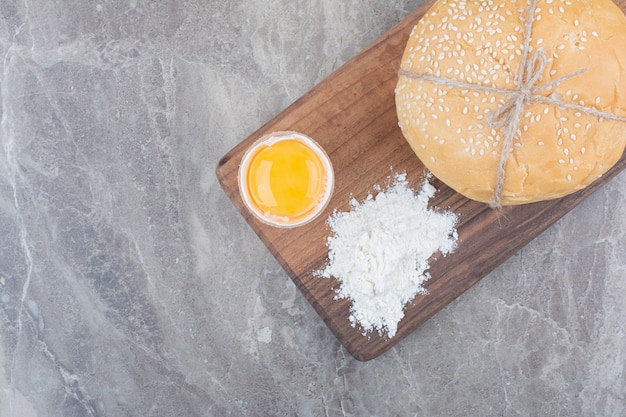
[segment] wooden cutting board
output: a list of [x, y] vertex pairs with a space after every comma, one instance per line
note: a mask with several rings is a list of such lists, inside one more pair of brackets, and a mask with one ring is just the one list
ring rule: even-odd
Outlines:
[[[360, 328], [353, 328], [348, 320], [350, 300], [334, 300], [337, 280], [317, 278], [313, 273], [323, 268], [327, 261], [326, 239], [331, 233], [325, 221], [334, 210], [348, 211], [351, 196], [361, 201], [378, 185], [385, 186], [393, 172], [406, 172], [411, 186], [418, 189], [426, 169], [403, 138], [397, 123], [394, 92], [401, 58], [411, 30], [432, 3], [428, 1], [363, 51], [225, 155], [219, 162], [216, 172], [221, 185], [233, 203], [289, 275], [299, 289], [343, 345], [358, 360], [370, 360], [394, 346], [429, 318], [477, 282], [626, 167], [626, 155], [602, 178], [584, 190], [561, 199], [495, 210], [461, 196], [437, 180], [431, 182], [439, 191], [431, 202], [433, 206], [451, 210], [459, 216], [458, 235], [458, 249], [451, 255], [432, 260], [430, 271], [432, 278], [425, 284], [430, 294], [417, 296], [405, 310], [405, 317], [399, 324], [397, 334], [391, 339], [371, 333], [364, 337]], [[257, 139], [267, 133], [286, 130], [299, 131], [315, 139], [328, 153], [335, 169], [336, 179], [334, 194], [325, 212], [315, 221], [296, 229], [279, 229], [259, 223], [242, 204], [237, 183], [238, 168], [244, 152]], [[626, 0], [617, 2], [623, 10]]]

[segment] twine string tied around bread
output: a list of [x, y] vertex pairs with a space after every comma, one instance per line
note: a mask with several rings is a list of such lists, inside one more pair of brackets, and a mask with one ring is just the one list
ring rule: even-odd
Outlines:
[[530, 0], [528, 16], [526, 20], [521, 55], [521, 62], [515, 81], [515, 89], [506, 89], [461, 81], [449, 78], [417, 73], [400, 69], [399, 75], [415, 79], [455, 88], [469, 89], [505, 95], [507, 99], [502, 106], [488, 113], [487, 120], [492, 128], [500, 128], [504, 135], [502, 147], [497, 167], [495, 187], [490, 206], [494, 208], [501, 208], [506, 163], [512, 151], [514, 140], [519, 133], [518, 128], [525, 107], [534, 102], [549, 104], [562, 108], [575, 110], [604, 119], [626, 122], [626, 118], [610, 113], [601, 111], [593, 107], [564, 102], [559, 94], [555, 92], [546, 97], [538, 93], [552, 88], [566, 80], [584, 73], [587, 69], [582, 69], [551, 80], [543, 84], [539, 84], [548, 59], [543, 51], [539, 49], [531, 55], [531, 32], [536, 6], [536, 0]]

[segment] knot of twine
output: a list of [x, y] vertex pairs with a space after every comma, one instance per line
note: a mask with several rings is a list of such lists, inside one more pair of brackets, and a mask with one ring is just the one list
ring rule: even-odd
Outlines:
[[512, 90], [476, 84], [469, 83], [449, 78], [416, 73], [405, 70], [400, 70], [399, 75], [418, 80], [426, 81], [445, 86], [496, 93], [505, 95], [509, 98], [502, 106], [490, 112], [487, 117], [488, 123], [494, 128], [501, 128], [504, 135], [503, 143], [497, 167], [495, 189], [489, 206], [500, 209], [503, 190], [506, 163], [512, 151], [514, 141], [525, 106], [534, 102], [540, 102], [557, 106], [561, 108], [572, 109], [604, 119], [626, 122], [625, 118], [591, 107], [563, 102], [559, 94], [554, 93], [547, 97], [538, 94], [539, 92], [553, 87], [568, 79], [584, 73], [586, 69], [579, 70], [539, 85], [547, 60], [545, 53], [540, 49], [530, 56], [530, 49], [531, 31], [534, 20], [536, 5], [536, 0], [530, 0], [528, 16], [526, 20], [521, 55], [521, 61], [519, 69], [514, 81], [516, 87]]

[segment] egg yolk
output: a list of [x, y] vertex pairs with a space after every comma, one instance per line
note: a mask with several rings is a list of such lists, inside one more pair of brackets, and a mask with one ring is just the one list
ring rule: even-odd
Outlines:
[[305, 215], [317, 207], [325, 190], [325, 171], [323, 163], [314, 150], [299, 140], [290, 138], [267, 145], [261, 146], [251, 158], [247, 177], [248, 187], [253, 204], [267, 215], [285, 217], [294, 219]]

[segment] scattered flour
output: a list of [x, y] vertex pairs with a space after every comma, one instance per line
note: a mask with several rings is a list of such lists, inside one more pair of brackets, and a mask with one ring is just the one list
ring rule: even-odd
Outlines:
[[418, 194], [408, 186], [406, 174], [396, 174], [393, 182], [388, 189], [379, 191], [375, 197], [370, 194], [361, 204], [353, 198], [350, 202], [351, 210], [347, 212], [336, 212], [327, 220], [333, 234], [327, 240], [329, 251], [329, 264], [318, 274], [323, 277], [334, 277], [340, 281], [340, 288], [336, 290], [336, 299], [346, 298], [352, 301], [350, 320], [353, 326], [360, 325], [366, 334], [374, 330], [391, 338], [396, 334], [398, 324], [404, 315], [404, 306], [418, 294], [426, 294], [426, 289], [421, 285], [431, 277], [426, 271], [429, 267], [428, 259], [439, 251], [444, 255], [454, 252], [458, 235], [456, 231], [457, 216], [449, 212], [439, 213], [427, 208], [428, 200], [434, 196], [436, 190], [426, 178]]

